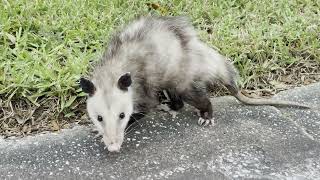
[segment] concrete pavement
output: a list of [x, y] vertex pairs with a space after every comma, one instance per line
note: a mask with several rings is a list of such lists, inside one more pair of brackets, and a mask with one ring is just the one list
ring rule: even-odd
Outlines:
[[108, 153], [99, 139], [93, 138], [94, 134], [90, 133], [89, 127], [79, 126], [56, 133], [51, 133], [17, 139], [6, 140], [0, 139], [0, 179], [166, 179], [283, 179], [320, 179], [320, 83], [308, 86], [294, 89], [277, 94], [275, 98], [292, 100], [317, 106], [317, 109], [309, 110], [304, 110], [293, 108], [277, 108], [269, 106], [247, 106], [239, 104], [233, 97], [221, 97], [212, 99], [216, 121], [215, 126], [202, 128], [197, 125], [197, 116], [191, 107], [187, 107], [173, 119], [168, 113], [154, 113], [139, 121], [139, 125], [128, 135], [120, 153]]

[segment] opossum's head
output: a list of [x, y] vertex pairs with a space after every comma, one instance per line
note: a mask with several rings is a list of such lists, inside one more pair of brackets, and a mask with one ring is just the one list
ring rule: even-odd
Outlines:
[[103, 140], [109, 151], [119, 151], [124, 139], [125, 130], [131, 115], [133, 112], [133, 103], [131, 86], [132, 80], [129, 72], [119, 77], [119, 79], [110, 87], [106, 88], [102, 85], [98, 86], [93, 82], [87, 79], [81, 78], [80, 85], [83, 91], [88, 94], [87, 104], [87, 108], [88, 114], [90, 118], [98, 129], [99, 133], [103, 135]]

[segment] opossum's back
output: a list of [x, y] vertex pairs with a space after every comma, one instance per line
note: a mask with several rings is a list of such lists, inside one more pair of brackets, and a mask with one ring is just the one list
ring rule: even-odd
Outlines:
[[123, 28], [123, 30], [114, 35], [111, 41], [104, 57], [103, 69], [107, 69], [108, 73], [112, 72], [117, 76], [125, 71], [129, 71], [134, 73], [138, 73], [138, 78], [142, 78], [151, 84], [165, 84], [168, 82], [179, 82], [186, 78], [186, 74], [190, 66], [190, 62], [186, 57], [188, 47], [190, 42], [197, 38], [196, 33], [188, 19], [184, 17], [142, 17]]
[[138, 47], [137, 51], [145, 51], [146, 56], [142, 57], [145, 74], [148, 76], [148, 81], [157, 83], [161, 83], [170, 79], [171, 81], [180, 80], [181, 74], [178, 75], [177, 72], [181, 72], [187, 64], [186, 60], [184, 57], [189, 42], [196, 38], [196, 34], [188, 19], [184, 17], [144, 17], [128, 26], [128, 28], [123, 33], [129, 40], [131, 35], [136, 37], [136, 43], [131, 45], [131, 50], [134, 45]]
[[139, 39], [138, 40], [146, 39], [151, 36], [157, 36], [158, 33], [167, 33], [172, 34], [174, 35], [176, 39], [180, 40], [183, 45], [185, 45], [191, 39], [196, 37], [196, 33], [190, 21], [187, 17], [180, 16], [174, 17], [158, 17], [148, 16], [146, 17], [142, 17], [130, 24], [126, 27], [122, 34], [123, 38], [127, 38], [127, 40]]

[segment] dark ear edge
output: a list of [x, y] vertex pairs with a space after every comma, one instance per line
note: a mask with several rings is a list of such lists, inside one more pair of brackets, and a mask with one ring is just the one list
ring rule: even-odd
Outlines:
[[131, 74], [129, 73], [130, 72], [126, 73], [119, 78], [118, 83], [118, 87], [122, 90], [127, 91], [129, 86], [132, 84]]
[[93, 83], [89, 80], [84, 78], [80, 78], [80, 85], [83, 91], [84, 92], [88, 94], [90, 95], [88, 96], [91, 96], [95, 93], [96, 89]]

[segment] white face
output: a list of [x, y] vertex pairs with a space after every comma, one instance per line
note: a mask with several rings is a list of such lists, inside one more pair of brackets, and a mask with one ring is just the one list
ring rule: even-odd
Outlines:
[[88, 113], [90, 118], [98, 129], [99, 133], [103, 135], [103, 140], [109, 151], [119, 151], [124, 139], [125, 129], [128, 123], [130, 117], [133, 112], [133, 105], [132, 94], [130, 88], [126, 91], [123, 91], [115, 87], [112, 93], [104, 93], [101, 89], [96, 89], [95, 94], [88, 98], [87, 103], [87, 107]]

